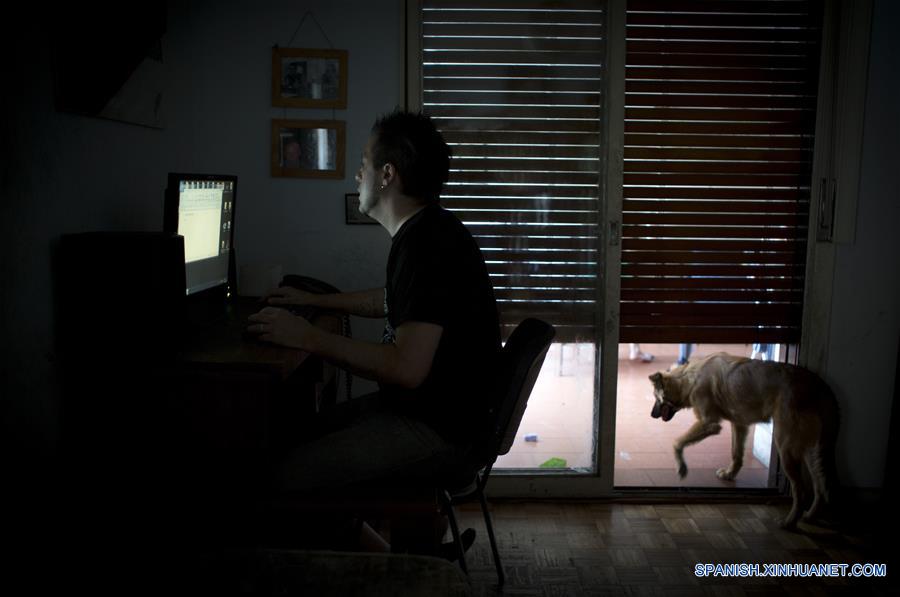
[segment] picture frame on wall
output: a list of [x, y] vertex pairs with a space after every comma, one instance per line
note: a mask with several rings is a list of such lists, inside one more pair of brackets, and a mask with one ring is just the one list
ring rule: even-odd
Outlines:
[[379, 225], [377, 221], [369, 216], [360, 212], [359, 209], [360, 202], [359, 193], [345, 193], [345, 220], [347, 225]]
[[320, 108], [347, 109], [347, 76], [348, 54], [347, 50], [326, 49], [282, 48], [274, 47], [272, 51], [272, 106], [298, 108]]
[[345, 167], [345, 122], [336, 120], [296, 120], [274, 119], [272, 123], [271, 164], [271, 176], [276, 177], [321, 178], [343, 179]]

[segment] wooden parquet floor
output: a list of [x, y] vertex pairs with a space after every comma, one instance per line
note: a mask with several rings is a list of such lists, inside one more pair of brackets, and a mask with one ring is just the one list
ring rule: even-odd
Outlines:
[[[477, 540], [466, 554], [474, 596], [506, 595], [521, 597], [605, 596], [722, 596], [733, 597], [760, 595], [811, 596], [830, 595], [900, 595], [894, 585], [888, 550], [880, 547], [871, 531], [833, 531], [804, 525], [804, 532], [780, 531], [775, 520], [786, 513], [788, 505], [724, 504], [665, 505], [580, 502], [534, 502], [492, 501], [491, 508], [502, 562], [507, 576], [506, 584], [500, 591], [484, 524], [478, 505], [464, 505], [459, 511], [461, 526], [476, 528]], [[817, 564], [822, 563], [869, 563], [888, 564], [886, 578], [698, 577], [693, 573], [697, 563]]]

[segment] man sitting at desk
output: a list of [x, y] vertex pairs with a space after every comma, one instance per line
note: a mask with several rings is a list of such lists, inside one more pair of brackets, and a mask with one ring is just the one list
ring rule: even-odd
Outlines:
[[357, 176], [361, 212], [377, 220], [392, 237], [385, 288], [321, 296], [282, 286], [268, 296], [269, 305], [305, 305], [367, 317], [387, 317], [383, 343], [372, 343], [329, 333], [278, 307], [267, 307], [250, 318], [249, 331], [260, 334], [262, 340], [315, 353], [354, 373], [379, 382], [380, 392], [340, 405], [328, 431], [295, 449], [284, 461], [279, 478], [283, 490], [302, 492], [381, 479], [428, 479], [457, 467], [486, 417], [492, 371], [500, 346], [498, 313], [484, 259], [472, 236], [455, 216], [439, 206], [441, 187], [448, 177], [450, 151], [429, 117], [397, 110], [375, 122]]

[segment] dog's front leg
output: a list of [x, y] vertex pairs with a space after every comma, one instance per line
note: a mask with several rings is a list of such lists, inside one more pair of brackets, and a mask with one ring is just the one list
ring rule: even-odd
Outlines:
[[747, 425], [740, 425], [732, 422], [732, 461], [729, 467], [725, 467], [721, 468], [716, 471], [716, 476], [720, 479], [729, 481], [733, 480], [741, 468], [743, 463], [743, 456], [745, 444], [749, 428]]
[[676, 440], [673, 445], [677, 467], [678, 474], [680, 478], [684, 478], [687, 474], [687, 466], [683, 457], [683, 451], [686, 446], [696, 443], [712, 435], [718, 434], [721, 430], [721, 426], [718, 422], [700, 421], [696, 421], [687, 432]]

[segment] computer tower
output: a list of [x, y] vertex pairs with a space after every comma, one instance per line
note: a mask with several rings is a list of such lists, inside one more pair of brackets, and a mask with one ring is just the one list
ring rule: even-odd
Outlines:
[[61, 506], [62, 535], [77, 537], [80, 545], [120, 545], [139, 536], [143, 545], [152, 545], [151, 534], [159, 525], [163, 472], [167, 462], [159, 456], [169, 450], [170, 434], [161, 431], [172, 414], [166, 408], [172, 370], [177, 367], [177, 355], [182, 334], [185, 291], [183, 237], [160, 232], [93, 232], [61, 236], [56, 255], [57, 339], [61, 395], [59, 424], [61, 481], [66, 497]]
[[59, 336], [61, 352], [68, 358], [79, 360], [99, 358], [108, 361], [141, 359], [153, 361], [169, 359], [177, 348], [183, 329], [185, 293], [184, 238], [175, 234], [159, 232], [121, 232], [105, 231], [65, 235], [61, 238], [59, 260]]

